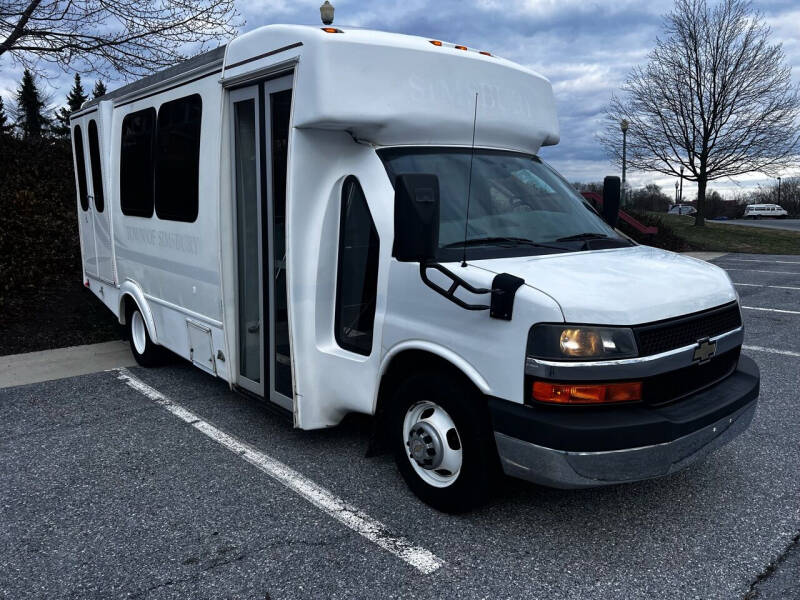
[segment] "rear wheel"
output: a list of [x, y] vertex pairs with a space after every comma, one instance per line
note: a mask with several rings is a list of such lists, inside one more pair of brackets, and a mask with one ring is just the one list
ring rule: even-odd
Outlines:
[[398, 468], [412, 491], [428, 505], [445, 512], [461, 512], [478, 506], [488, 499], [498, 472], [496, 449], [484, 401], [480, 394], [457, 377], [435, 373], [414, 375], [401, 384], [395, 393], [389, 415], [389, 433]]
[[164, 356], [163, 349], [155, 344], [150, 338], [144, 318], [138, 307], [134, 306], [129, 311], [126, 321], [131, 350], [137, 363], [142, 366], [149, 367], [157, 366], [162, 364]]

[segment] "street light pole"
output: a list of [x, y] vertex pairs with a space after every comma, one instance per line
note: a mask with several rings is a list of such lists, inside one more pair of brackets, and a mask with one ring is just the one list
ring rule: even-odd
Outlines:
[[676, 180], [675, 185], [675, 204], [678, 204], [678, 192], [679, 184]]
[[626, 142], [627, 132], [629, 125], [628, 120], [622, 119], [620, 123], [620, 127], [623, 135], [622, 167], [621, 194], [621, 204], [625, 206], [625, 200], [626, 164]]
[[680, 171], [680, 194], [679, 196], [681, 204], [682, 202], [682, 192], [683, 178], [684, 168], [685, 167], [681, 166]]
[[778, 185], [778, 197], [777, 201], [778, 205], [780, 205], [781, 199], [781, 177], [777, 177]]

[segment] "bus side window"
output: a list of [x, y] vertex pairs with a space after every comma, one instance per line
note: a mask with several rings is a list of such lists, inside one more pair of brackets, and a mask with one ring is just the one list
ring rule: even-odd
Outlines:
[[124, 215], [152, 218], [154, 208], [153, 187], [153, 146], [156, 117], [156, 110], [151, 107], [126, 115], [123, 120], [121, 138], [120, 171], [120, 196], [121, 210]]
[[379, 249], [379, 238], [362, 189], [357, 179], [350, 175], [343, 184], [340, 226], [335, 318], [335, 338], [342, 348], [368, 356], [372, 350], [373, 328], [376, 305]]
[[159, 108], [157, 119], [154, 166], [155, 209], [158, 219], [188, 222], [194, 222], [198, 215], [199, 166], [202, 107], [202, 99], [198, 93], [164, 103]]
[[102, 178], [99, 142], [96, 121], [93, 119], [89, 121], [88, 131], [89, 135], [89, 141], [90, 159], [95, 206], [98, 212], [102, 213], [104, 209], [104, 194]]
[[74, 148], [78, 180], [78, 187], [81, 209], [86, 212], [89, 207], [88, 198], [87, 181], [85, 167], [85, 160], [81, 128], [79, 125], [76, 125], [73, 132]]

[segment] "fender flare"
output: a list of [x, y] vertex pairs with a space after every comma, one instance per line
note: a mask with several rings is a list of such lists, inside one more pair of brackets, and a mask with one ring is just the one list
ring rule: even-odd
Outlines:
[[120, 286], [119, 324], [125, 324], [124, 300], [126, 296], [130, 296], [135, 302], [143, 316], [147, 327], [148, 333], [153, 343], [158, 344], [158, 337], [152, 312], [144, 294], [140, 286], [135, 282], [127, 278]]
[[490, 394], [491, 389], [488, 383], [474, 366], [461, 356], [443, 346], [423, 340], [406, 340], [395, 345], [386, 352], [381, 362], [378, 381], [376, 386], [372, 404], [372, 413], [374, 414], [377, 408], [378, 397], [380, 392], [381, 382], [394, 357], [405, 351], [412, 350], [424, 351], [435, 355], [448, 362], [460, 371], [484, 394]]

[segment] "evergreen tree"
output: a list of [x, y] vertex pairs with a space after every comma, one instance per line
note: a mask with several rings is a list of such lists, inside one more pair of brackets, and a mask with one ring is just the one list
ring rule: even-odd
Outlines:
[[20, 86], [17, 91], [17, 123], [21, 130], [23, 138], [40, 138], [46, 130], [49, 122], [43, 113], [44, 103], [41, 94], [36, 85], [35, 79], [30, 70], [25, 69]]
[[79, 110], [88, 97], [82, 86], [80, 75], [76, 73], [74, 77], [74, 83], [67, 97], [67, 105], [60, 108], [56, 113], [56, 118], [57, 122], [53, 127], [53, 131], [60, 135], [69, 135], [69, 117], [71, 113]]
[[102, 80], [98, 79], [95, 83], [93, 90], [93, 98], [97, 98], [106, 94], [107, 90], [105, 85]]
[[7, 135], [11, 133], [13, 127], [11, 123], [9, 122], [8, 117], [5, 111], [4, 102], [2, 96], [0, 96], [0, 136]]

